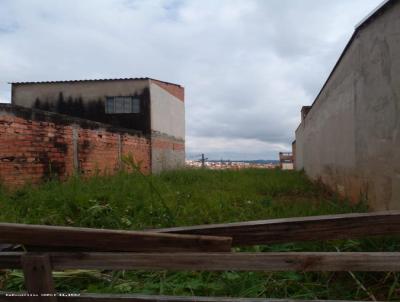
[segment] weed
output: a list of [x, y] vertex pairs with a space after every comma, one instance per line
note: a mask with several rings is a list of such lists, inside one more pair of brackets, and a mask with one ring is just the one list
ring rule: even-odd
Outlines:
[[[321, 186], [311, 183], [302, 173], [276, 170], [242, 170], [238, 171], [184, 170], [146, 176], [140, 173], [140, 164], [135, 162], [133, 158], [125, 158], [126, 171], [113, 176], [97, 175], [89, 179], [82, 179], [76, 176], [63, 183], [52, 180], [38, 187], [27, 186], [16, 191], [7, 191], [6, 187], [0, 190], [0, 221], [134, 230], [164, 227], [303, 216], [358, 212], [368, 211], [364, 204], [352, 204], [339, 198]], [[184, 295], [211, 295], [220, 296], [313, 299], [368, 299], [372, 296], [379, 300], [400, 300], [400, 275], [396, 273], [342, 273], [322, 272], [318, 273], [286, 272], [267, 273], [257, 272], [155, 272], [135, 271], [107, 272], [81, 271], [56, 272], [54, 276], [58, 290], [73, 292], [81, 291], [117, 293], [138, 293]], [[236, 251], [272, 252], [286, 251], [400, 251], [400, 238], [385, 237], [372, 239], [289, 243], [241, 248]], [[22, 290], [23, 280], [20, 271], [7, 271], [0, 275], [0, 286], [7, 290]]]

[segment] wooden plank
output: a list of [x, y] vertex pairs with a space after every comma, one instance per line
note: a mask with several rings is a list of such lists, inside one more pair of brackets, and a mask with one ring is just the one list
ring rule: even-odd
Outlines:
[[[83, 294], [79, 297], [66, 298], [61, 299], [62, 302], [109, 302], [113, 301], [118, 302], [312, 302], [345, 302], [347, 301], [319, 300], [304, 300], [282, 299], [251, 298], [242, 298], [220, 297], [210, 297], [180, 296], [173, 296], [151, 295], [112, 295], [90, 294]], [[357, 302], [356, 300], [351, 302]]]
[[82, 228], [18, 224], [6, 223], [0, 223], [0, 243], [8, 243], [38, 246], [53, 247], [61, 247], [84, 248], [94, 251], [124, 251], [147, 252], [171, 252], [175, 251], [188, 252], [202, 251], [207, 252], [225, 252], [230, 251], [231, 245], [231, 238], [225, 237], [214, 237], [199, 235], [188, 235], [166, 234], [147, 232]]
[[164, 233], [224, 236], [232, 237], [233, 241], [232, 246], [239, 246], [303, 241], [325, 240], [359, 238], [367, 236], [400, 235], [400, 211], [387, 211], [385, 212], [345, 214], [278, 219], [222, 224], [216, 224], [187, 227], [181, 227], [152, 230], [153, 231]]
[[0, 252], [0, 269], [17, 269], [21, 268], [21, 258], [23, 254], [24, 253], [18, 252]]
[[[70, 269], [96, 269], [119, 270], [179, 270], [202, 271], [305, 271], [377, 271], [400, 272], [400, 252], [385, 253], [381, 252], [373, 253], [369, 252], [355, 253], [323, 252], [310, 252], [296, 253], [292, 252], [278, 253], [149, 253], [85, 253], [50, 253], [53, 268], [57, 270]], [[14, 257], [17, 259], [24, 254], [14, 252]]]
[[400, 271], [400, 253], [317, 253], [310, 252], [306, 253], [177, 253], [139, 254], [79, 253], [74, 255], [66, 254], [57, 254], [51, 257], [55, 267], [61, 269], [77, 268], [90, 269], [152, 269], [185, 270], [225, 271], [229, 270], [244, 271]]
[[24, 275], [25, 285], [27, 292], [32, 295], [37, 295], [37, 297], [28, 297], [28, 301], [53, 302], [57, 302], [57, 298], [54, 294], [56, 293], [53, 279], [52, 274], [52, 269], [50, 261], [50, 258], [48, 254], [28, 254], [21, 255], [21, 264], [23, 271]]
[[[77, 296], [60, 296], [58, 299], [59, 302], [362, 302], [362, 301], [316, 300], [304, 300], [282, 299], [250, 298], [242, 298], [220, 297], [207, 297], [185, 296], [172, 296], [152, 295], [130, 294], [80, 294]], [[0, 302], [10, 301], [15, 302], [27, 301], [22, 297], [16, 297], [8, 296], [3, 300], [0, 293]]]

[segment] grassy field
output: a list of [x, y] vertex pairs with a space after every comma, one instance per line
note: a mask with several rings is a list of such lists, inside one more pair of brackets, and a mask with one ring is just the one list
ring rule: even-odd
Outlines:
[[[368, 210], [363, 204], [352, 205], [331, 194], [322, 187], [311, 183], [302, 173], [273, 170], [212, 171], [208, 170], [184, 170], [165, 173], [158, 176], [145, 176], [135, 173], [122, 173], [111, 177], [99, 176], [86, 180], [75, 178], [63, 183], [52, 181], [35, 188], [28, 186], [17, 191], [9, 192], [3, 187], [0, 191], [0, 221], [57, 225], [63, 225], [123, 229], [141, 229], [274, 218], [355, 212], [364, 212]], [[400, 300], [400, 274], [390, 273], [305, 273], [287, 272], [283, 273], [223, 272], [219, 273], [199, 272], [120, 272], [78, 271], [55, 272], [55, 279], [59, 290], [118, 293], [139, 293], [189, 295], [202, 295], [281, 298], [288, 297], [300, 299], [335, 299]], [[250, 251], [400, 251], [400, 238], [388, 238], [281, 244], [241, 249]], [[0, 272], [0, 288], [7, 290], [23, 290], [23, 279], [20, 271]]]

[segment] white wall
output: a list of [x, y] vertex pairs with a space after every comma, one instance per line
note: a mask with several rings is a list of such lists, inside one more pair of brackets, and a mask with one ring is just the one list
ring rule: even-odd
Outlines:
[[151, 102], [151, 130], [162, 133], [175, 138], [185, 140], [185, 109], [184, 102], [180, 100], [156, 84], [151, 82], [150, 86]]
[[282, 163], [282, 170], [293, 170], [294, 168], [293, 163]]

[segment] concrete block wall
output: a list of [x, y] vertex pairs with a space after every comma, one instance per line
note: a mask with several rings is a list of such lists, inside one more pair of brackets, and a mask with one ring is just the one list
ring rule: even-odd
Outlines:
[[113, 128], [111, 126], [38, 110], [34, 110], [6, 104], [1, 104], [0, 109], [0, 182], [9, 187], [21, 186], [27, 183], [38, 183], [55, 174], [63, 180], [78, 171], [84, 175], [92, 175], [96, 173], [113, 174], [121, 168], [121, 159], [123, 155], [131, 154], [137, 162], [141, 162], [141, 168], [144, 173], [149, 173], [151, 168], [150, 155], [150, 139], [132, 131]]
[[321, 181], [343, 196], [349, 197], [352, 201], [366, 200], [372, 210], [400, 209], [400, 1], [391, 1], [379, 13], [357, 30], [320, 94], [296, 131], [296, 166], [298, 170], [304, 169], [307, 175], [312, 179]]
[[[123, 128], [138, 130], [146, 134], [150, 134], [150, 122], [149, 118], [150, 110], [149, 79], [117, 79], [115, 80], [91, 80], [50, 82], [16, 83], [12, 83], [12, 104], [23, 107], [48, 111], [59, 113], [79, 118], [86, 119]], [[108, 96], [132, 96], [140, 100], [140, 113], [118, 114], [107, 114], [105, 111], [105, 101]]]

